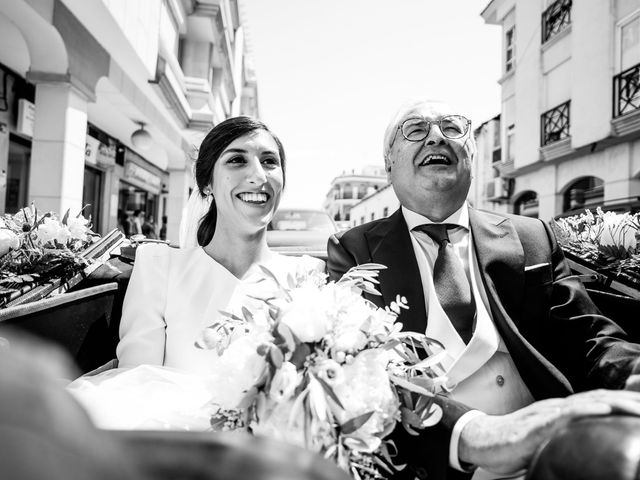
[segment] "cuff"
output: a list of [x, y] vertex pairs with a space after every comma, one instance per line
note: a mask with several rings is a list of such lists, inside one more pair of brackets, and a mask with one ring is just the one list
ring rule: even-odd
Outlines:
[[469, 473], [474, 471], [476, 467], [469, 464], [461, 465], [458, 453], [459, 442], [462, 431], [467, 424], [472, 420], [480, 416], [486, 415], [485, 413], [478, 410], [470, 410], [461, 416], [455, 424], [452, 431], [449, 449], [449, 465], [456, 470]]

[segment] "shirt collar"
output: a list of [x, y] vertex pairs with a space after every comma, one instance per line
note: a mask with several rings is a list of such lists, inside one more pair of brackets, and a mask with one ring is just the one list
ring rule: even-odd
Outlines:
[[426, 217], [410, 210], [404, 206], [401, 207], [402, 213], [405, 219], [407, 225], [410, 231], [420, 225], [435, 223], [442, 223], [453, 224], [469, 230], [469, 221], [468, 204], [466, 200], [459, 209], [454, 212], [442, 222], [434, 222]]

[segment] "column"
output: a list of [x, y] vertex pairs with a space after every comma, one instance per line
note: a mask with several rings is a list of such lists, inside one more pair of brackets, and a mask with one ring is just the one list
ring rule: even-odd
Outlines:
[[87, 120], [87, 98], [68, 83], [61, 82], [51, 83], [37, 83], [36, 90], [34, 131], [29, 180], [29, 198], [40, 211], [53, 211], [63, 215], [69, 209], [76, 214], [82, 207], [82, 198], [84, 179], [84, 166]]
[[193, 186], [192, 176], [187, 166], [180, 169], [169, 169], [169, 192], [167, 196], [167, 239], [173, 244], [178, 244], [180, 223], [189, 194], [189, 188]]

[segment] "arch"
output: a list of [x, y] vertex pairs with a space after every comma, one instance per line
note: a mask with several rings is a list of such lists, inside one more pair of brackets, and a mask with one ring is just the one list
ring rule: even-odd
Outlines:
[[[51, 23], [53, 16], [54, 2], [47, 4], [40, 2], [41, 7], [38, 12], [24, 0], [13, 0], [8, 2], [0, 2], [0, 13], [7, 17], [18, 29], [26, 42], [30, 56], [30, 72], [35, 73], [42, 72], [51, 75], [67, 76], [69, 64], [67, 49], [64, 42], [58, 31]], [[43, 17], [42, 13], [50, 15], [49, 21]], [[50, 12], [43, 12], [48, 7], [50, 7]]]
[[575, 210], [581, 210], [587, 208], [594, 208], [603, 204], [604, 200], [604, 182], [601, 178], [593, 176], [583, 176], [575, 179], [570, 182], [561, 190], [563, 202], [562, 205], [562, 213]]
[[537, 192], [532, 190], [526, 190], [513, 196], [513, 210], [515, 214], [517, 214], [534, 218], [539, 218], [539, 201]]

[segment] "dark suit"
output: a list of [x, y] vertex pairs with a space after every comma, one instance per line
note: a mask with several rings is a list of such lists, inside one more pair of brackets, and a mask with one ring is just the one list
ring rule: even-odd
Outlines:
[[[522, 378], [536, 400], [566, 396], [576, 391], [599, 387], [621, 388], [629, 374], [640, 369], [640, 345], [626, 343], [626, 335], [616, 324], [600, 314], [587, 295], [579, 279], [572, 276], [567, 263], [549, 227], [543, 221], [512, 215], [498, 215], [469, 208], [469, 218], [474, 246], [494, 322], [507, 347]], [[407, 226], [399, 209], [390, 217], [359, 226], [330, 238], [328, 246], [328, 268], [331, 279], [338, 279], [350, 268], [358, 264], [373, 262], [386, 265], [379, 278], [382, 297], [368, 296], [378, 306], [389, 304], [399, 293], [407, 298], [410, 309], [402, 313], [399, 319], [406, 329], [424, 333], [426, 328], [425, 298], [417, 263]], [[398, 435], [399, 450], [420, 474], [427, 473], [430, 479], [460, 476], [447, 468], [449, 440], [452, 426], [468, 408], [444, 397], [438, 400], [446, 412], [440, 426], [425, 431], [419, 438]]]

